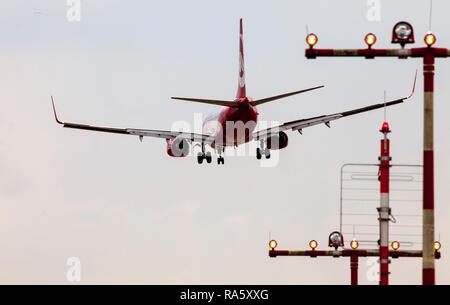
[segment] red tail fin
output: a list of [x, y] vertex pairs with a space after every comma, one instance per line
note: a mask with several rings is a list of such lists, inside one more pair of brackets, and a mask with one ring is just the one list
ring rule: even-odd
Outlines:
[[238, 88], [236, 98], [242, 98], [246, 97], [246, 90], [245, 77], [244, 60], [244, 56], [243, 35], [243, 26], [242, 19], [240, 19], [240, 25], [239, 46], [239, 71]]

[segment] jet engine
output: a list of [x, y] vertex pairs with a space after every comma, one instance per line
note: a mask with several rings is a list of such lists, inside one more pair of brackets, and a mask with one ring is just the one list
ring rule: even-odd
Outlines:
[[286, 133], [282, 131], [277, 134], [271, 136], [267, 138], [267, 148], [272, 150], [276, 150], [286, 148], [288, 145], [288, 137]]
[[187, 140], [180, 135], [173, 139], [169, 139], [167, 142], [167, 154], [172, 157], [185, 157], [189, 154], [190, 150], [190, 146]]

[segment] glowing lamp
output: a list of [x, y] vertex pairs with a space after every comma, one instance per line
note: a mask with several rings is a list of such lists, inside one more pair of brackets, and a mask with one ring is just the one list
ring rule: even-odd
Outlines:
[[307, 44], [312, 48], [313, 46], [317, 44], [318, 40], [318, 38], [315, 34], [311, 33], [307, 35], [306, 40]]
[[424, 41], [428, 47], [430, 47], [434, 45], [436, 41], [436, 37], [433, 33], [429, 32], [425, 35], [424, 40]]
[[372, 33], [368, 33], [365, 37], [364, 40], [368, 47], [369, 48], [370, 48], [375, 44], [377, 40], [376, 36]]
[[354, 250], [356, 250], [359, 246], [359, 242], [355, 239], [353, 239], [350, 244], [350, 247]]
[[278, 246], [276, 245], [278, 245], [276, 240], [270, 240], [269, 243], [269, 248], [273, 250]]
[[439, 241], [435, 241], [434, 243], [434, 247], [435, 251], [439, 251], [441, 248], [441, 243]]
[[393, 241], [391, 244], [392, 249], [395, 251], [397, 251], [400, 247], [400, 243], [397, 241]]
[[316, 240], [311, 240], [309, 243], [309, 247], [313, 250], [315, 250], [317, 248], [318, 244]]
[[390, 132], [390, 128], [389, 123], [385, 121], [386, 122], [383, 122], [382, 126], [380, 131], [383, 132]]

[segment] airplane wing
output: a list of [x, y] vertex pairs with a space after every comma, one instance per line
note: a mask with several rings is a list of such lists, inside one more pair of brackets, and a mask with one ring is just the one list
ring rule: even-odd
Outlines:
[[285, 131], [290, 129], [294, 131], [299, 131], [301, 134], [303, 129], [309, 127], [320, 124], [324, 124], [330, 127], [330, 122], [344, 117], [353, 115], [377, 109], [391, 106], [405, 102], [409, 97], [391, 101], [385, 103], [381, 103], [365, 107], [343, 112], [328, 115], [324, 115], [315, 117], [288, 122], [281, 125], [258, 131], [254, 132], [253, 139], [258, 140], [265, 139], [281, 131]]
[[210, 144], [214, 141], [214, 137], [208, 135], [195, 133], [160, 130], [139, 129], [131, 128], [123, 128], [105, 127], [82, 124], [76, 123], [64, 122], [59, 119], [57, 115], [54, 103], [53, 97], [51, 96], [54, 115], [56, 122], [64, 127], [69, 128], [86, 130], [111, 133], [133, 135], [138, 136], [141, 141], [143, 137], [149, 137], [162, 138], [168, 140], [173, 139], [181, 135], [184, 138], [192, 142], [197, 142], [201, 143]]
[[261, 140], [269, 138], [270, 136], [282, 131], [290, 130], [297, 131], [301, 134], [303, 129], [309, 127], [314, 126], [320, 124], [324, 124], [330, 128], [330, 122], [341, 118], [377, 109], [391, 106], [402, 103], [406, 101], [411, 98], [414, 93], [417, 75], [417, 70], [416, 75], [414, 81], [412, 92], [409, 96], [399, 99], [372, 105], [348, 111], [327, 115], [318, 116], [284, 123], [284, 124], [266, 129], [260, 130], [253, 133], [253, 140]]

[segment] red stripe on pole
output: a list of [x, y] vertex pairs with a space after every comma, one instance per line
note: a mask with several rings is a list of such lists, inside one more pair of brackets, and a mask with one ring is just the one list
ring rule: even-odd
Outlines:
[[435, 60], [433, 52], [430, 49], [424, 56], [424, 60], [423, 58], [424, 64], [423, 68], [424, 76], [424, 91], [427, 92], [433, 92], [434, 90], [434, 66]]
[[425, 47], [426, 48], [421, 47], [423, 48], [412, 48], [411, 51], [411, 57], [424, 57], [424, 56], [429, 50], [429, 48]]
[[318, 49], [310, 48], [305, 50], [305, 56], [308, 58], [314, 58], [318, 56], [333, 56], [334, 54], [334, 50], [332, 49]]
[[432, 48], [433, 50], [434, 56], [437, 57], [448, 57], [448, 52], [449, 50], [445, 48]]
[[423, 284], [426, 285], [434, 285], [435, 283], [435, 272], [434, 268], [424, 268], [423, 271], [423, 275], [422, 273], [423, 279]]
[[388, 54], [388, 50], [384, 49], [359, 49], [357, 55], [360, 56], [368, 57], [383, 56], [387, 56]]
[[434, 209], [434, 191], [433, 193], [434, 187], [434, 150], [425, 150], [423, 153], [423, 180], [424, 178], [423, 185], [423, 209]]
[[352, 254], [350, 257], [351, 276], [351, 285], [358, 285], [358, 255], [356, 254]]
[[275, 257], [280, 255], [281, 256], [285, 256], [289, 255], [289, 251], [285, 250], [269, 250], [269, 257]]
[[380, 192], [383, 193], [389, 193], [389, 169], [390, 147], [390, 143], [389, 139], [386, 139], [386, 144], [384, 139], [383, 138], [380, 142], [381, 153], [380, 168]]
[[388, 285], [389, 283], [389, 267], [388, 263], [389, 257], [389, 251], [388, 247], [380, 247], [380, 260], [381, 258], [380, 267], [380, 285]]

